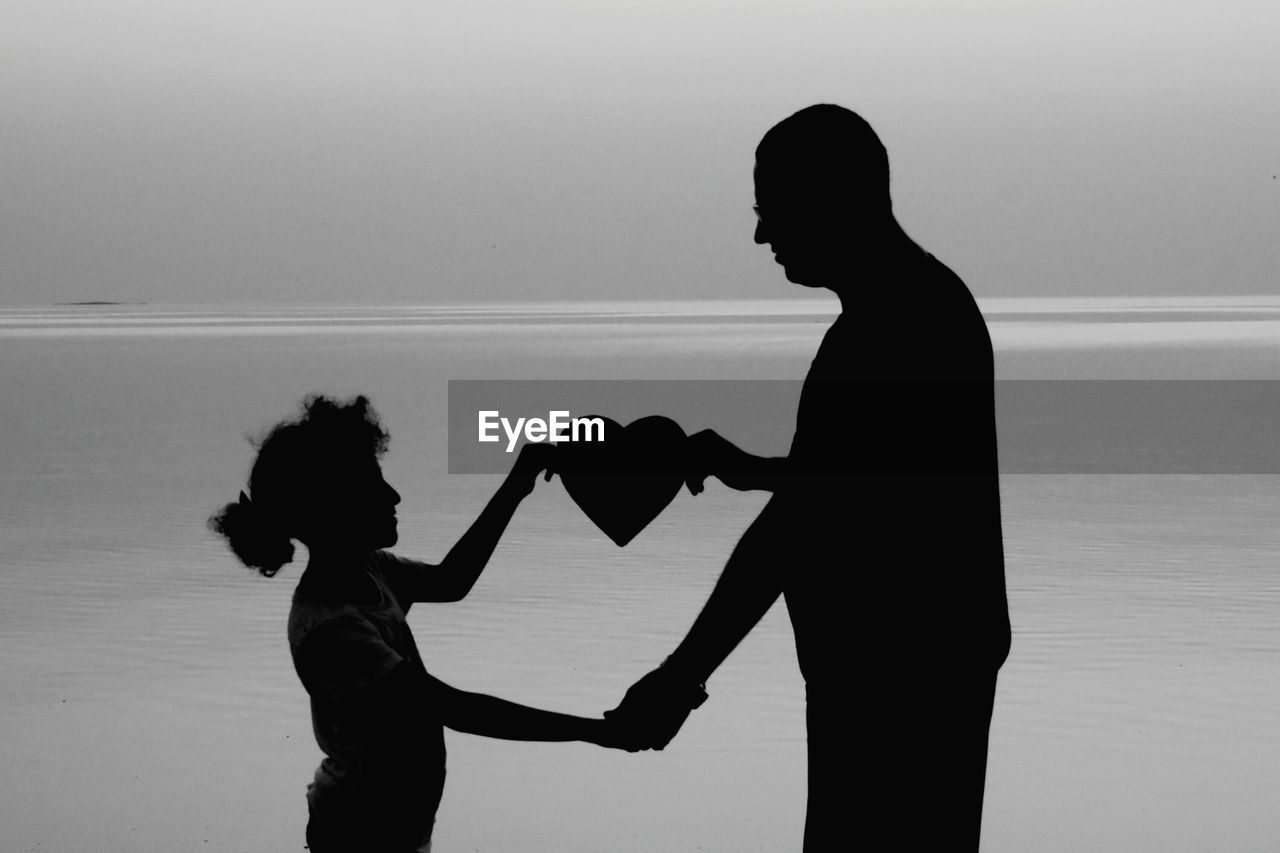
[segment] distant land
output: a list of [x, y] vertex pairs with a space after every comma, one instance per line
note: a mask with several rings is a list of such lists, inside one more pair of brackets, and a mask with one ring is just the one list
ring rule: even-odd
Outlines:
[[142, 302], [128, 302], [101, 300], [87, 300], [85, 301], [57, 302], [52, 304], [56, 306], [106, 306], [129, 305], [143, 305], [148, 303]]

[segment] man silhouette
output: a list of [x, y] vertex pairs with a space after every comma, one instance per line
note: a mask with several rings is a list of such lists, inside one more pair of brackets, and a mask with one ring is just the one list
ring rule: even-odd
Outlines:
[[775, 494], [740, 539], [700, 616], [668, 661], [636, 683], [610, 717], [633, 727], [652, 747], [663, 748], [703, 698], [706, 679], [778, 598], [785, 596], [807, 693], [808, 787], [804, 849], [858, 849], [861, 845], [934, 850], [978, 849], [988, 736], [997, 671], [1007, 655], [1010, 635], [1004, 579], [996, 452], [992, 347], [983, 318], [963, 281], [907, 237], [891, 211], [887, 153], [869, 124], [848, 109], [823, 103], [803, 109], [769, 130], [755, 151], [756, 243], [769, 245], [791, 283], [834, 290], [843, 310], [824, 338], [803, 385], [793, 442], [786, 458], [762, 458], [748, 454], [710, 430], [691, 436], [690, 491], [698, 493], [707, 474], [738, 490], [767, 489]]

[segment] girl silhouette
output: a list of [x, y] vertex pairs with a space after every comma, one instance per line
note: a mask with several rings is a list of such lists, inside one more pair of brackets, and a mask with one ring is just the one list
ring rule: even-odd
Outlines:
[[531, 492], [539, 473], [551, 479], [554, 445], [527, 444], [487, 507], [438, 566], [406, 559], [382, 550], [398, 542], [395, 508], [401, 497], [384, 479], [378, 462], [390, 439], [365, 396], [341, 403], [319, 395], [304, 400], [299, 417], [277, 424], [260, 443], [246, 493], [209, 519], [211, 528], [224, 537], [240, 561], [269, 578], [293, 558], [292, 538], [305, 543], [310, 556], [294, 595], [287, 630], [295, 669], [310, 698], [314, 735], [325, 756], [306, 792], [310, 816], [305, 835], [313, 853], [344, 851], [427, 851], [446, 773], [443, 727], [491, 737], [536, 741], [584, 741], [606, 746], [624, 747], [610, 722], [548, 712], [453, 688], [427, 673], [405, 617], [414, 601], [448, 602], [461, 600], [475, 583], [520, 501]]

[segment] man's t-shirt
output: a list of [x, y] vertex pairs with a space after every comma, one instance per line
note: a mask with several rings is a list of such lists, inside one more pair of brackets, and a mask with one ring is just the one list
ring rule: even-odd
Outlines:
[[777, 493], [766, 511], [787, 534], [773, 539], [783, 551], [784, 591], [794, 626], [801, 668], [811, 688], [840, 683], [850, 667], [928, 665], [998, 667], [1007, 654], [1009, 641], [998, 489], [992, 348], [983, 318], [964, 283], [931, 255], [923, 254], [885, 280], [867, 281], [866, 288], [896, 288], [919, 295], [914, 305], [897, 301], [899, 316], [842, 314], [826, 334], [804, 383], [788, 465], [795, 477]]
[[295, 592], [287, 630], [295, 669], [310, 697], [314, 735], [325, 755], [308, 796], [314, 808], [353, 808], [352, 803], [378, 803], [386, 805], [386, 814], [369, 816], [371, 820], [420, 824], [428, 835], [443, 788], [445, 761], [443, 729], [439, 721], [428, 718], [415, 721], [412, 732], [388, 733], [387, 724], [395, 717], [386, 706], [387, 694], [374, 689], [379, 679], [404, 662], [426, 673], [406, 618], [407, 604], [397, 598], [395, 578], [400, 573], [424, 569], [419, 565], [380, 550], [371, 554], [361, 569], [368, 578], [361, 604], [337, 600], [308, 584], [305, 576]]

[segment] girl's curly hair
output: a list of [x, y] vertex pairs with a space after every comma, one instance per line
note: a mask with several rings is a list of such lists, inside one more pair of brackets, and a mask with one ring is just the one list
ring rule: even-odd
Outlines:
[[390, 437], [367, 397], [361, 395], [343, 403], [322, 395], [310, 395], [301, 403], [298, 416], [278, 423], [256, 442], [257, 456], [250, 473], [247, 496], [243, 491], [238, 501], [227, 504], [208, 519], [210, 529], [225, 538], [239, 560], [268, 578], [275, 575], [283, 565], [291, 561], [295, 550], [291, 541], [304, 531], [315, 503], [341, 484], [347, 461], [367, 454], [377, 458], [386, 452]]

